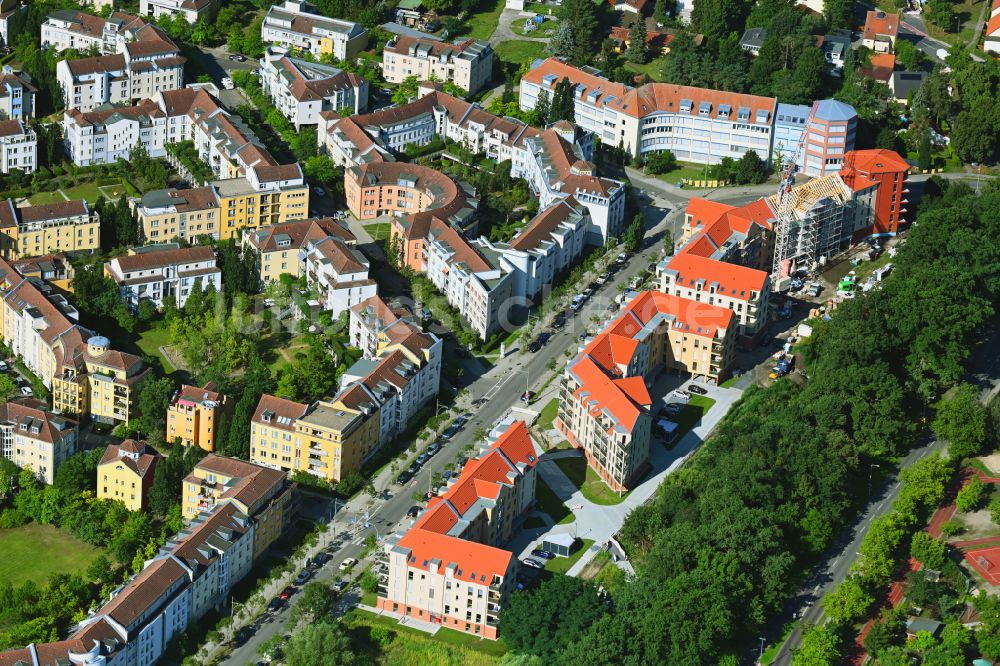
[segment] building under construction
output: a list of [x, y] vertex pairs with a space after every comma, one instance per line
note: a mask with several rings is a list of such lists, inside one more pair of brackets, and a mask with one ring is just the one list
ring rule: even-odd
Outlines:
[[781, 191], [767, 199], [768, 206], [774, 211], [776, 217], [772, 282], [776, 287], [779, 280], [802, 270], [812, 270], [848, 248], [854, 233], [873, 224], [877, 186], [856, 190], [847, 185], [839, 174], [830, 174], [799, 185], [782, 186]]

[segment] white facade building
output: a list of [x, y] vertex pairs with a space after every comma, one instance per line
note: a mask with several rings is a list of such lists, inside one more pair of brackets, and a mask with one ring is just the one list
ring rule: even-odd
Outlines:
[[23, 398], [0, 404], [0, 456], [9, 460], [19, 467], [31, 469], [42, 482], [52, 485], [59, 466], [77, 451], [78, 430], [76, 421], [46, 410], [45, 404], [35, 400]]
[[366, 258], [356, 249], [347, 245], [340, 239], [328, 237], [318, 241], [307, 243], [304, 253], [303, 263], [307, 284], [318, 288], [324, 309], [331, 311], [335, 318], [345, 311], [377, 294], [377, 283], [369, 277], [369, 264]]
[[135, 146], [141, 142], [151, 157], [162, 157], [166, 154], [165, 150], [167, 119], [162, 110], [152, 101], [148, 99], [133, 107], [103, 109], [86, 113], [75, 109], [65, 111], [63, 120], [64, 148], [69, 158], [79, 166], [115, 163], [119, 158], [127, 160]]
[[335, 18], [329, 18], [316, 13], [307, 3], [300, 0], [285, 0], [284, 5], [276, 4], [270, 7], [261, 28], [261, 37], [264, 42], [311, 53], [317, 59], [329, 54], [338, 60], [351, 60], [367, 46], [368, 32], [359, 24]]
[[366, 109], [368, 96], [368, 84], [365, 79], [331, 66], [288, 57], [288, 50], [282, 47], [270, 46], [260, 61], [259, 78], [263, 90], [278, 110], [299, 129], [304, 125], [316, 125], [319, 121], [320, 113], [326, 111], [340, 112], [346, 109], [353, 114], [361, 113]]
[[221, 274], [213, 248], [206, 246], [195, 246], [190, 248], [148, 249], [139, 248], [128, 255], [115, 258], [105, 265], [105, 272], [119, 287], [121, 300], [133, 309], [137, 308], [141, 300], [147, 299], [158, 308], [162, 307], [164, 299], [172, 297], [178, 309], [183, 307], [189, 297], [195, 290], [206, 291], [211, 287], [217, 292], [222, 290]]
[[147, 24], [139, 18], [122, 12], [113, 12], [107, 19], [80, 11], [72, 10], [57, 10], [48, 16], [46, 22], [42, 24], [40, 35], [42, 47], [61, 52], [71, 49], [81, 52], [95, 50], [101, 54], [108, 55], [122, 52], [125, 43], [135, 38], [136, 31]]
[[37, 166], [37, 137], [34, 131], [21, 120], [2, 120], [0, 124], [0, 170], [6, 175], [16, 168], [26, 173], [33, 173]]
[[219, 4], [219, 0], [140, 0], [140, 14], [152, 18], [179, 16], [183, 17], [189, 24], [195, 24], [202, 19], [208, 21], [216, 14]]
[[488, 43], [469, 39], [449, 43], [410, 36], [395, 36], [383, 50], [383, 75], [389, 83], [401, 83], [413, 75], [419, 81], [432, 80], [451, 82], [469, 94], [474, 94], [490, 81], [492, 75], [494, 51]]

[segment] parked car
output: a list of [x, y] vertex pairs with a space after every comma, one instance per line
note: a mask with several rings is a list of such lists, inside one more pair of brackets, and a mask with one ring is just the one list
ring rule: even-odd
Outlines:
[[536, 559], [532, 558], [525, 558], [522, 560], [522, 564], [535, 569], [544, 569], [544, 564]]
[[239, 62], [243, 62], [247, 61], [247, 57], [241, 54], [230, 54], [227, 58], [231, 61]]
[[346, 558], [339, 566], [339, 571], [348, 571], [354, 567], [358, 563], [357, 559], [353, 558]]
[[244, 627], [238, 630], [234, 638], [234, 646], [238, 648], [243, 646], [253, 636], [253, 630], [249, 627]]
[[232, 79], [228, 77], [224, 77], [221, 81], [222, 87], [226, 90], [230, 90], [234, 89], [235, 85]]
[[312, 577], [312, 573], [307, 569], [303, 569], [298, 575], [295, 580], [295, 584], [300, 586], [306, 583]]
[[621, 252], [618, 256], [616, 260], [616, 263], [620, 264], [624, 264], [627, 260], [629, 255], [625, 252]]
[[430, 457], [427, 453], [421, 453], [417, 458], [415, 462], [421, 466], [425, 464]]
[[691, 395], [686, 391], [681, 389], [677, 389], [672, 391], [670, 395], [676, 398], [678, 398], [686, 402], [691, 399]]
[[699, 385], [695, 384], [691, 384], [688, 388], [690, 392], [701, 395], [704, 395], [708, 393], [707, 389]]
[[552, 325], [554, 329], [560, 329], [564, 327], [566, 322], [566, 318], [564, 314], [559, 314], [553, 321]]
[[272, 599], [268, 604], [267, 609], [272, 612], [281, 609], [285, 604], [285, 599], [279, 596]]
[[454, 423], [442, 433], [441, 438], [446, 441], [458, 433], [461, 428], [457, 421]]
[[436, 454], [440, 449], [440, 444], [434, 442], [429, 445], [426, 451], [426, 455], [432, 456]]
[[532, 551], [532, 555], [546, 560], [550, 560], [555, 558], [555, 554], [541, 549], [536, 549]]
[[320, 551], [313, 559], [314, 563], [318, 563], [319, 565], [323, 565], [332, 559], [332, 555], [328, 552], [324, 551]]
[[417, 474], [420, 469], [420, 465], [415, 462], [410, 465], [410, 467], [406, 470], [410, 475], [411, 477]]
[[290, 585], [285, 587], [279, 595], [279, 600], [286, 601], [291, 598], [294, 594], [296, 590], [294, 586]]
[[322, 187], [316, 186], [314, 187], [313, 188], [313, 193], [316, 195], [321, 197], [326, 195], [326, 192]]
[[33, 391], [31, 387], [29, 386], [23, 386], [20, 390], [22, 394], [22, 395], [26, 396], [30, 396], [29, 397], [33, 395]]
[[655, 273], [657, 264], [654, 262], [655, 263], [650, 263], [647, 268], [647, 272], [650, 273]]
[[583, 296], [584, 300], [588, 299], [592, 296], [594, 292], [593, 288], [588, 287], [588, 288], [583, 291], [581, 295]]
[[399, 485], [404, 485], [412, 478], [412, 474], [405, 470], [397, 476], [396, 483]]
[[8, 370], [8, 366], [6, 362], [4, 361], [0, 361], [0, 371], [5, 372]]
[[348, 587], [348, 583], [343, 580], [338, 580], [331, 585], [335, 593], [339, 593]]
[[607, 283], [611, 276], [609, 272], [605, 271], [598, 276], [597, 280], [598, 284], [602, 285]]
[[532, 391], [527, 391], [521, 395], [521, 402], [528, 403], [535, 397], [536, 393]]
[[572, 311], [576, 312], [581, 308], [587, 298], [581, 294], [577, 294], [579, 295], [574, 296], [571, 302], [570, 307]]

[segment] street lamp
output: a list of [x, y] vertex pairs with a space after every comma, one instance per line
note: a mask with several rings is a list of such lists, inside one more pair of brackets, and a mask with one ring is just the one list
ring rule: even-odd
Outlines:
[[874, 468], [880, 468], [880, 465], [872, 463], [870, 464], [868, 481], [868, 488], [867, 497], [870, 498], [871, 490], [872, 472]]
[[760, 650], [759, 659], [762, 660], [763, 650], [764, 652], [765, 637], [761, 636], [760, 638], [759, 636], [760, 644]]

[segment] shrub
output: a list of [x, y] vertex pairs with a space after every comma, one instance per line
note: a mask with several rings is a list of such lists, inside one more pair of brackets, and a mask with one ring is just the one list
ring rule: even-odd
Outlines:
[[978, 476], [973, 476], [972, 480], [958, 492], [955, 502], [957, 507], [961, 510], [967, 512], [973, 511], [977, 509], [980, 503], [984, 489], [984, 485]]
[[949, 520], [942, 525], [941, 530], [943, 535], [950, 537], [960, 534], [964, 529], [961, 523], [953, 520]]

